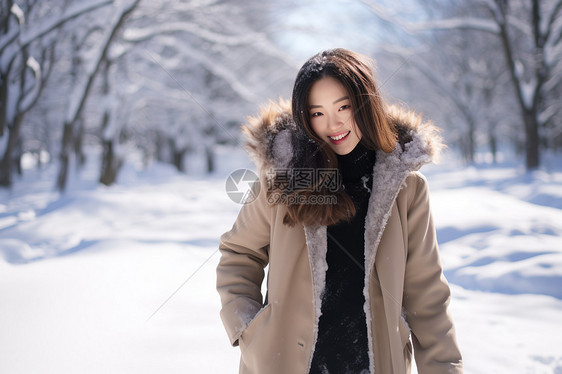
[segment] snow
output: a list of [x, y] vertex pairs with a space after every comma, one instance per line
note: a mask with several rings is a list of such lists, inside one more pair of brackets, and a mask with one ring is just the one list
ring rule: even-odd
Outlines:
[[25, 15], [22, 9], [16, 4], [12, 4], [10, 11], [16, 18], [18, 22], [19, 25], [23, 25], [25, 22]]
[[[187, 44], [177, 45], [177, 41], [172, 38], [161, 38], [161, 41], [177, 47], [180, 52], [184, 55], [189, 55], [191, 59], [203, 64], [215, 74], [225, 80], [233, 90], [243, 98], [249, 102], [260, 102], [260, 100], [251, 89], [248, 88], [246, 83], [241, 81], [235, 74], [220, 62], [206, 55], [196, 48], [191, 47]], [[170, 71], [166, 61], [165, 63], [152, 52], [146, 48], [145, 53], [172, 78], [177, 85], [194, 101], [198, 103], [193, 93], [189, 90], [178, 80], [174, 76]]]
[[24, 112], [28, 111], [35, 101], [39, 95], [41, 91], [42, 71], [41, 66], [33, 56], [30, 56], [27, 60], [26, 66], [31, 70], [34, 77], [32, 84], [31, 89], [26, 92], [19, 105], [19, 111]]
[[[537, 84], [536, 79], [532, 79], [528, 82], [527, 82], [520, 78], [521, 94], [522, 99], [526, 109], [532, 108], [533, 103], [535, 95], [537, 91]], [[522, 74], [518, 74], [521, 76], [522, 78]]]
[[41, 22], [36, 24], [25, 30], [20, 37], [20, 41], [23, 46], [27, 45], [44, 35], [54, 30], [58, 26], [69, 20], [77, 17], [88, 12], [109, 4], [114, 0], [93, 0], [86, 2], [77, 2], [77, 5], [73, 5], [66, 10], [63, 14], [42, 19]]
[[221, 34], [202, 28], [200, 24], [189, 22], [168, 22], [159, 24], [155, 27], [149, 28], [145, 27], [136, 29], [130, 28], [124, 32], [124, 39], [131, 42], [136, 42], [148, 39], [159, 34], [168, 34], [180, 31], [196, 35], [201, 38], [210, 42], [231, 46], [253, 43], [261, 37], [259, 34], [254, 35], [250, 34], [232, 35], [227, 35]]
[[560, 209], [529, 203], [501, 193], [476, 187], [464, 187], [461, 199], [458, 190], [441, 190], [434, 202], [437, 210], [444, 212], [436, 217], [437, 223], [440, 228], [440, 239], [443, 256], [450, 262], [446, 274], [449, 280], [466, 288], [495, 291], [505, 293], [519, 293], [523, 292], [547, 294], [562, 299], [562, 267], [561, 244], [562, 222], [560, 218]]
[[120, 27], [125, 16], [135, 8], [140, 0], [132, 0], [129, 2], [124, 2], [117, 6], [110, 21], [109, 26], [104, 30], [104, 34], [99, 43], [94, 48], [92, 54], [85, 64], [86, 65], [81, 84], [76, 84], [70, 97], [69, 104], [67, 109], [65, 123], [73, 124], [80, 114], [85, 99], [88, 95], [92, 82], [99, 70], [103, 60], [107, 56], [110, 45], [115, 35], [115, 30]]
[[[223, 188], [229, 172], [249, 165], [244, 151], [219, 148], [217, 152], [219, 170], [213, 175], [203, 175], [203, 160], [190, 159], [188, 175], [181, 175], [165, 165], [154, 165], [148, 171], [139, 171], [129, 163], [115, 186], [109, 188], [96, 185], [97, 165], [92, 165], [71, 182], [65, 195], [54, 192], [55, 166], [40, 171], [28, 170], [11, 190], [0, 190], [0, 350], [0, 373], [237, 373], [239, 350], [230, 346], [219, 317], [219, 299], [215, 289], [215, 268], [218, 261], [218, 236], [231, 227], [240, 206], [230, 201]], [[461, 167], [449, 156], [444, 164], [422, 169], [428, 178], [444, 268], [452, 286], [451, 311], [456, 322], [458, 339], [465, 361], [465, 373], [562, 373], [561, 328], [562, 312], [562, 170], [546, 170], [530, 173], [511, 165]]]

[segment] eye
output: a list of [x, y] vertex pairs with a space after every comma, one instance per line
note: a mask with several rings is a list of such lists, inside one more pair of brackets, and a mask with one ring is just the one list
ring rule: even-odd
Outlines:
[[344, 111], [342, 110], [350, 109], [351, 107], [351, 105], [347, 104], [342, 106], [339, 108], [339, 111]]
[[311, 113], [311, 117], [318, 117], [324, 115], [320, 112], [313, 112], [315, 113]]

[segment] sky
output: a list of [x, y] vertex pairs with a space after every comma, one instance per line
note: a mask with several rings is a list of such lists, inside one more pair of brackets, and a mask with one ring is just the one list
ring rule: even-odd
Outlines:
[[[296, 7], [289, 7], [281, 5], [276, 9], [275, 14], [286, 27], [280, 32], [274, 36], [281, 47], [285, 48], [297, 58], [303, 60], [324, 49], [340, 47], [347, 48], [363, 54], [372, 55], [376, 52], [378, 44], [395, 43], [404, 38], [405, 34], [399, 32], [397, 28], [392, 26], [376, 17], [370, 9], [360, 0], [329, 0], [327, 1], [312, 1], [301, 3]], [[422, 11], [416, 11], [416, 1], [412, 0], [404, 1], [399, 4], [387, 0], [372, 2], [407, 19], [412, 19], [420, 15]]]
[[367, 54], [372, 52], [373, 47], [380, 38], [380, 34], [377, 29], [377, 25], [372, 21], [372, 15], [357, 1], [332, 0], [324, 2], [314, 1], [301, 5], [297, 8], [287, 9], [283, 12], [287, 28], [277, 39], [279, 44], [286, 49], [296, 57], [303, 60], [324, 49], [342, 47], [355, 50], [358, 52]]

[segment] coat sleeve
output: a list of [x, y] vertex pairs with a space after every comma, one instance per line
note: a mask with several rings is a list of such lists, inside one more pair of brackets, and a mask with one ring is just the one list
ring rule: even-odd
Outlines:
[[419, 374], [452, 373], [462, 373], [462, 359], [456, 340], [455, 331], [451, 316], [448, 311], [448, 306], [450, 299], [450, 290], [443, 273], [439, 255], [435, 229], [430, 211], [429, 196], [427, 182], [421, 174], [416, 173], [416, 187], [409, 197], [408, 220], [408, 255], [406, 265], [404, 292], [404, 311], [412, 333], [412, 341]]
[[264, 276], [264, 269], [268, 263], [268, 255], [270, 236], [270, 229], [271, 207], [267, 204], [265, 191], [261, 191], [256, 200], [243, 206], [231, 230], [221, 236], [219, 247], [221, 255], [217, 269], [217, 290], [220, 296], [222, 306], [220, 315], [232, 345], [237, 347], [239, 337], [250, 322], [262, 307], [262, 298], [261, 287]]

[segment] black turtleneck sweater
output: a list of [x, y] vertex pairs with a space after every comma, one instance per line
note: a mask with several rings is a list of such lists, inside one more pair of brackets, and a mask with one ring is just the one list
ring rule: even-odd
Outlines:
[[342, 178], [343, 187], [354, 203], [357, 212], [350, 222], [342, 222], [327, 228], [328, 239], [326, 285], [322, 301], [322, 314], [319, 321], [318, 336], [311, 367], [310, 374], [343, 373], [369, 373], [369, 363], [367, 329], [364, 308], [365, 299], [363, 294], [365, 277], [364, 268], [364, 248], [365, 220], [372, 183], [372, 173], [375, 160], [375, 151], [367, 150], [362, 144], [358, 144], [353, 151], [346, 155], [338, 156], [338, 168]]

